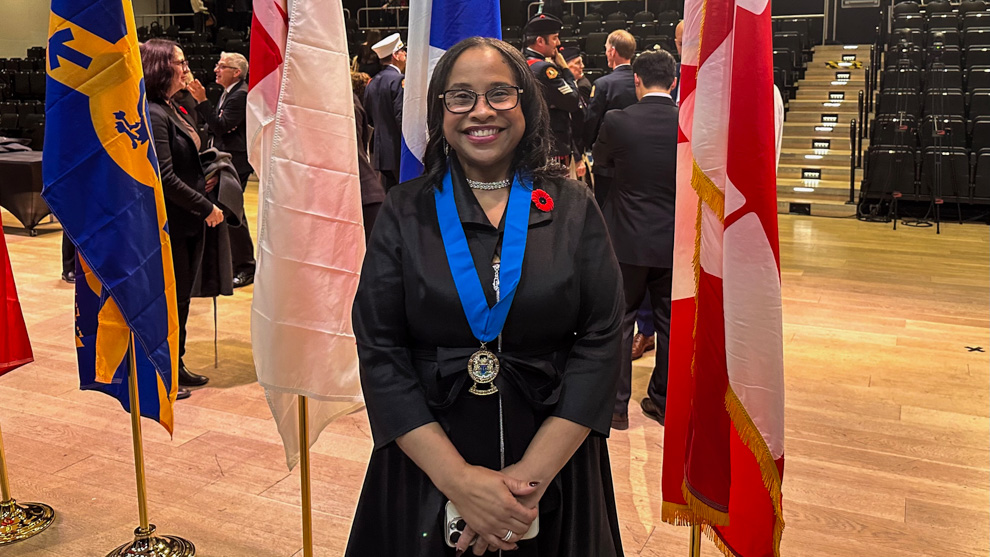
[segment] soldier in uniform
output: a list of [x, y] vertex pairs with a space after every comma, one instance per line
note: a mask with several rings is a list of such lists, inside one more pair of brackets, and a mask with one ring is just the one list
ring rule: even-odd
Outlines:
[[373, 168], [379, 172], [386, 191], [399, 182], [404, 74], [406, 58], [406, 51], [398, 33], [394, 33], [371, 47], [380, 59], [383, 67], [366, 87], [363, 99], [369, 122], [373, 128], [371, 161]]
[[566, 62], [558, 51], [560, 45], [559, 33], [562, 28], [562, 22], [552, 15], [541, 13], [530, 19], [523, 30], [523, 54], [537, 79], [543, 86], [544, 97], [549, 109], [554, 146], [552, 152], [563, 165], [568, 166], [572, 153], [578, 153], [572, 132], [571, 114], [582, 110], [582, 104], [574, 78]]

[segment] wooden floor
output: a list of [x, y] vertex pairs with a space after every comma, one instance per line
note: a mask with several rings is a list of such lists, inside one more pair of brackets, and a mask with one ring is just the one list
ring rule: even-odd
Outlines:
[[[783, 488], [786, 519], [781, 555], [850, 557], [987, 556], [990, 551], [990, 361], [988, 227], [981, 225], [945, 225], [939, 237], [933, 231], [847, 220], [780, 215], [787, 401], [787, 460]], [[59, 225], [47, 223], [38, 237], [28, 237], [9, 214], [3, 214], [5, 232], [37, 362], [0, 377], [0, 414], [15, 498], [51, 503], [60, 515], [53, 528], [30, 540], [0, 549], [0, 556], [98, 556], [131, 539], [137, 519], [129, 418], [107, 395], [79, 391], [74, 361], [71, 286], [60, 281]], [[278, 434], [253, 371], [248, 322], [251, 287], [219, 301], [220, 367], [213, 370], [211, 303], [195, 299], [191, 310], [187, 365], [212, 377], [209, 386], [177, 404], [175, 439], [154, 423], [144, 422], [150, 513], [160, 532], [179, 534], [195, 542], [200, 556], [301, 556], [299, 475], [287, 472]], [[688, 554], [688, 530], [661, 523], [659, 482], [664, 430], [632, 407], [630, 430], [612, 433], [610, 448], [624, 544], [627, 556], [683, 556]], [[366, 415], [361, 411], [337, 420], [323, 433], [313, 455], [315, 541], [321, 556], [341, 556], [372, 443]], [[650, 353], [636, 364], [634, 402], [642, 397], [653, 361]], [[248, 206], [252, 214], [257, 193], [249, 189]], [[718, 554], [706, 541], [702, 555]]]

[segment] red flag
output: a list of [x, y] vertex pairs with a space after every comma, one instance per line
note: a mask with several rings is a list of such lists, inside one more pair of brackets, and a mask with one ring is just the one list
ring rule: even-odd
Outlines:
[[663, 521], [679, 524], [700, 524], [726, 556], [777, 557], [783, 528], [781, 493], [784, 451], [782, 327], [776, 201], [774, 101], [770, 7], [769, 0], [686, 0], [681, 75], [677, 194], [672, 302], [670, 364], [663, 461]]
[[18, 299], [11, 266], [4, 237], [0, 233], [0, 375], [33, 361], [33, 355], [25, 324]]

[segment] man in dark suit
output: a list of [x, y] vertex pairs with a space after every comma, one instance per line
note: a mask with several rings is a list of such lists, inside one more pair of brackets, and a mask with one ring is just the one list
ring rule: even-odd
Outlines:
[[[198, 81], [194, 81], [188, 89], [197, 102], [196, 112], [201, 122], [204, 122], [211, 137], [211, 145], [221, 151], [229, 153], [240, 180], [242, 189], [246, 189], [247, 181], [253, 170], [248, 160], [246, 134], [246, 114], [248, 61], [242, 54], [223, 52], [214, 69], [217, 83], [225, 88], [216, 108], [207, 98], [205, 90]], [[242, 287], [253, 283], [255, 269], [254, 248], [246, 219], [241, 226], [229, 228], [234, 277], [233, 282], [234, 287]]]
[[373, 128], [371, 161], [374, 169], [379, 172], [386, 191], [399, 183], [404, 75], [406, 59], [406, 50], [397, 32], [376, 43], [372, 48], [381, 60], [382, 68], [366, 87], [363, 99], [369, 122]]
[[[591, 99], [585, 112], [584, 135], [584, 144], [592, 147], [597, 138], [605, 113], [611, 110], [621, 110], [637, 102], [636, 92], [630, 62], [636, 52], [636, 39], [626, 30], [615, 30], [606, 39], [606, 57], [612, 72], [596, 80], [591, 92]], [[593, 169], [596, 199], [601, 207], [604, 204], [612, 178], [612, 170], [608, 167], [596, 164]]]
[[642, 52], [633, 65], [634, 81], [639, 101], [623, 110], [606, 113], [594, 150], [595, 163], [614, 169], [615, 179], [603, 212], [622, 272], [625, 303], [623, 330], [622, 366], [612, 424], [613, 429], [628, 428], [628, 403], [631, 396], [631, 354], [634, 323], [637, 311], [649, 290], [657, 338], [656, 363], [649, 383], [648, 396], [640, 402], [645, 414], [663, 424], [666, 398], [671, 292], [671, 277], [676, 180], [678, 110], [668, 91], [676, 84], [676, 62], [670, 53], [661, 50]]
[[576, 153], [577, 148], [573, 140], [571, 114], [583, 108], [576, 82], [565, 60], [558, 50], [560, 46], [559, 35], [562, 25], [561, 21], [553, 15], [542, 13], [530, 19], [523, 31], [523, 54], [534, 75], [541, 84], [545, 100], [549, 109], [551, 132], [554, 139], [553, 153], [559, 162], [567, 166], [571, 155]]

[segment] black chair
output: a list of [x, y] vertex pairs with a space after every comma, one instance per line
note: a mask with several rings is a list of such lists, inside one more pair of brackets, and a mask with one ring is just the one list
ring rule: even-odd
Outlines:
[[657, 34], [666, 36], [675, 37], [675, 30], [677, 25], [677, 21], [664, 21], [658, 20], [657, 29]]
[[637, 39], [645, 39], [656, 34], [656, 24], [652, 22], [646, 23], [634, 23], [630, 31]]
[[617, 21], [626, 22], [628, 19], [628, 15], [621, 11], [617, 11], [610, 13], [606, 16], [605, 20], [606, 22], [611, 21]]
[[644, 10], [639, 12], [635, 13], [632, 20], [635, 23], [655, 23], [656, 17], [654, 13], [649, 11]]
[[936, 146], [967, 148], [967, 131], [966, 121], [960, 116], [937, 116], [927, 115], [922, 120], [918, 133], [921, 148]]
[[919, 13], [907, 13], [903, 14], [895, 15], [892, 25], [893, 30], [909, 29], [924, 30], [925, 28], [925, 18]]
[[16, 113], [0, 113], [0, 131], [4, 135], [14, 135], [19, 132], [18, 121], [18, 117]]
[[929, 88], [924, 93], [924, 102], [923, 113], [926, 115], [949, 116], [956, 116], [963, 117], [966, 113], [965, 109], [966, 105], [965, 98], [960, 88], [953, 88], [933, 89]]
[[972, 28], [986, 27], [990, 26], [990, 12], [980, 11], [968, 13], [962, 16], [962, 28], [964, 31]]
[[779, 89], [786, 98], [787, 92], [789, 85], [789, 74], [786, 70], [775, 65], [773, 69], [774, 81], [775, 86]]
[[882, 197], [898, 192], [914, 195], [916, 188], [916, 170], [915, 149], [909, 147], [891, 146], [875, 146], [871, 145], [867, 157], [867, 166], [863, 184], [863, 193], [870, 197]]
[[594, 81], [605, 74], [604, 70], [600, 68], [585, 68], [584, 75], [588, 78], [589, 82], [594, 83]]
[[46, 56], [46, 51], [45, 47], [38, 46], [32, 47], [27, 50], [27, 57], [31, 59], [38, 60], [44, 60]]
[[779, 26], [777, 32], [794, 32], [805, 38], [806, 45], [809, 43], [812, 36], [810, 21], [804, 18], [786, 18], [784, 19], [776, 20]]
[[904, 114], [877, 115], [873, 121], [870, 136], [871, 146], [902, 146], [914, 148], [918, 145], [917, 130], [917, 120], [914, 115]]
[[941, 63], [947, 66], [961, 67], [962, 63], [961, 49], [957, 46], [945, 46], [940, 53], [934, 49], [927, 50], [926, 67], [930, 66], [935, 63]]
[[4, 102], [0, 102], [0, 114], [12, 114], [16, 115], [18, 110], [19, 103], [12, 101], [8, 101]]
[[623, 30], [627, 28], [627, 22], [620, 20], [609, 20], [604, 23], [603, 30], [608, 33], [618, 30]]
[[896, 16], [901, 14], [916, 13], [920, 13], [920, 6], [918, 2], [912, 1], [904, 1], [896, 3], [893, 8], [893, 14]]
[[775, 49], [772, 54], [773, 58], [773, 66], [786, 72], [788, 83], [796, 83], [798, 78], [798, 71], [795, 62], [795, 53], [788, 49], [780, 50]]
[[34, 71], [30, 73], [29, 82], [30, 96], [35, 99], [45, 99], [47, 80], [47, 74], [43, 71]]
[[19, 64], [21, 60], [20, 58], [11, 58], [7, 59], [4, 59], [4, 65], [3, 69], [13, 71], [18, 71], [19, 68]]
[[965, 30], [963, 36], [963, 47], [968, 48], [974, 46], [990, 46], [990, 27], [974, 27]]
[[990, 117], [980, 116], [970, 121], [970, 147], [973, 152], [978, 152], [985, 149], [990, 149]]
[[990, 116], [990, 89], [974, 89], [969, 93], [968, 102], [968, 117], [972, 120], [982, 116]]
[[579, 25], [580, 21], [580, 17], [576, 14], [564, 14], [561, 19], [564, 28], [570, 29], [574, 29]]
[[934, 29], [928, 31], [927, 40], [928, 49], [931, 49], [937, 42], [941, 41], [943, 47], [948, 46], [960, 47], [960, 34], [958, 30], [954, 29]]
[[23, 131], [27, 131], [33, 129], [45, 121], [45, 114], [40, 114], [31, 113], [27, 114], [18, 115], [18, 127]]
[[30, 80], [32, 72], [30, 71], [16, 71], [14, 74], [13, 90], [16, 97], [20, 99], [27, 99], [31, 97], [31, 93]]
[[903, 40], [910, 45], [919, 48], [924, 46], [925, 35], [924, 31], [920, 29], [903, 28], [891, 32], [888, 37], [888, 46], [892, 48], [898, 46]]
[[974, 176], [972, 194], [972, 200], [978, 202], [986, 202], [990, 201], [990, 150], [985, 150], [973, 154], [974, 160], [971, 165], [975, 169]]
[[952, 4], [947, 0], [934, 0], [925, 3], [925, 8], [926, 12], [930, 17], [937, 14], [950, 13], [952, 12]]
[[599, 20], [592, 20], [584, 19], [579, 25], [578, 30], [578, 34], [583, 35], [589, 35], [593, 33], [600, 32], [602, 28], [602, 22]]
[[936, 198], [951, 201], [955, 201], [969, 197], [969, 157], [968, 152], [965, 148], [953, 147], [930, 147], [923, 150], [921, 166], [921, 177], [919, 195], [925, 198]]
[[28, 59], [17, 59], [17, 70], [22, 71], [35, 71], [35, 65], [34, 60]]
[[928, 68], [925, 74], [925, 88], [943, 89], [952, 88], [962, 89], [963, 85], [962, 72], [958, 67], [953, 66], [947, 67], [940, 65]]
[[520, 26], [505, 26], [502, 31], [503, 39], [506, 40], [517, 39], [521, 38], [522, 34], [522, 30]]
[[[881, 89], [890, 89], [913, 90], [921, 92], [921, 72], [916, 68], [911, 67], [907, 68], [889, 67], [883, 71], [881, 85]], [[776, 66], [776, 51], [775, 50], [774, 63]]]
[[30, 140], [29, 146], [35, 151], [43, 151], [45, 132], [45, 125], [43, 121], [34, 125], [32, 128], [24, 130], [23, 134]]
[[964, 14], [971, 12], [978, 12], [987, 11], [987, 6], [984, 0], [962, 0], [959, 5], [959, 13]]
[[672, 24], [676, 25], [680, 21], [682, 17], [680, 12], [675, 10], [666, 10], [658, 13], [657, 18], [658, 24]]
[[895, 114], [904, 113], [917, 117], [921, 111], [921, 97], [916, 90], [903, 90], [885, 89], [879, 93], [878, 108], [877, 114]]
[[[945, 29], [949, 29], [958, 30], [960, 26], [959, 18], [957, 14], [947, 11], [944, 13], [933, 13], [929, 11], [928, 26], [928, 30]], [[950, 5], [947, 1], [945, 4]]]
[[653, 49], [656, 45], [672, 54], [676, 52], [676, 47], [672, 36], [651, 35], [638, 42], [640, 51], [644, 50]]
[[990, 47], [975, 47], [965, 49], [965, 67], [969, 68], [976, 66], [990, 66]]
[[585, 51], [590, 54], [595, 55], [603, 54], [605, 50], [605, 45], [608, 37], [608, 33], [600, 32], [588, 33], [586, 41]]
[[979, 88], [990, 88], [990, 66], [974, 66], [967, 69], [965, 74], [966, 80], [966, 89], [967, 93]]
[[9, 84], [4, 82], [0, 82], [0, 103], [1, 103], [12, 97], [11, 89]]
[[603, 21], [602, 14], [597, 12], [591, 12], [584, 16], [582, 21], [596, 21], [600, 23]]

